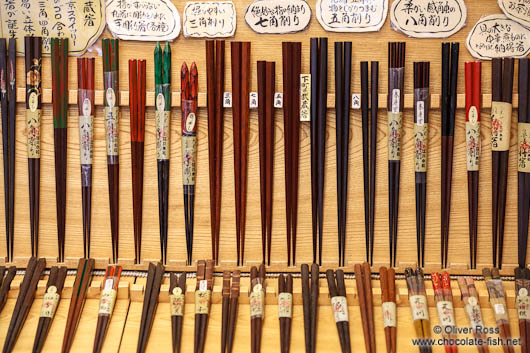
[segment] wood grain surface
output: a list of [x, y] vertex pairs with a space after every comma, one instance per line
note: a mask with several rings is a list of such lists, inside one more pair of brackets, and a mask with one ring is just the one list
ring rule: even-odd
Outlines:
[[[251, 40], [252, 91], [257, 91], [256, 60], [277, 61], [276, 91], [281, 91], [281, 41], [302, 41], [302, 73], [309, 73], [309, 36], [328, 36], [332, 42], [350, 40], [353, 44], [352, 93], [360, 93], [360, 60], [380, 60], [380, 95], [387, 91], [387, 41], [407, 41], [405, 89], [408, 101], [412, 102], [412, 61], [431, 61], [431, 88], [435, 108], [431, 113], [427, 185], [427, 206], [425, 259], [427, 270], [440, 267], [440, 167], [441, 159], [439, 95], [441, 79], [441, 39], [411, 39], [393, 30], [388, 19], [380, 32], [357, 34], [326, 33], [313, 15], [308, 29], [300, 33], [284, 35], [256, 35], [244, 22], [243, 15], [247, 2], [235, 0], [238, 17], [235, 40]], [[142, 264], [134, 266], [129, 112], [123, 92], [120, 122], [120, 263], [127, 269], [145, 269], [149, 261], [160, 257], [159, 240], [154, 109], [149, 97], [146, 124]], [[464, 62], [472, 60], [465, 46], [465, 39], [472, 26], [483, 14], [500, 13], [496, 0], [468, 0], [467, 25], [449, 40], [461, 42], [458, 84], [459, 106], [456, 119], [453, 182], [448, 262], [452, 272], [466, 273], [469, 259], [467, 193], [465, 157], [465, 113], [463, 109], [464, 77]], [[205, 107], [206, 75], [204, 41], [180, 37], [172, 43], [172, 92], [179, 92], [178, 68], [183, 61], [198, 63], [200, 104], [198, 124], [198, 155], [193, 259], [203, 259], [211, 256], [208, 175], [207, 116]], [[57, 260], [57, 239], [51, 94], [51, 69], [49, 57], [43, 60], [44, 101], [42, 123], [41, 202], [39, 255], [47, 258], [49, 267]], [[365, 250], [362, 169], [361, 110], [351, 110], [346, 253], [346, 271], [353, 271], [353, 264], [364, 260]], [[111, 255], [111, 244], [103, 111], [100, 100], [95, 112], [93, 181], [92, 250], [98, 268], [104, 268]], [[416, 247], [413, 147], [413, 113], [410, 102], [405, 111], [397, 258], [400, 269], [415, 263]], [[83, 253], [77, 107], [73, 104], [69, 105], [66, 215], [66, 264], [73, 264]], [[186, 257], [181, 175], [180, 109], [175, 106], [172, 110], [168, 253], [168, 270], [184, 269]], [[16, 161], [15, 262], [23, 266], [30, 255], [28, 180], [25, 141], [24, 104], [17, 103]], [[220, 265], [215, 271], [235, 268], [235, 224], [232, 131], [231, 110], [225, 109], [223, 187], [220, 238]], [[245, 265], [243, 270], [261, 260], [261, 241], [257, 110], [252, 110], [250, 118], [248, 197]], [[281, 109], [276, 109], [276, 116], [272, 251], [272, 270], [298, 270], [299, 267], [287, 268], [285, 225], [283, 119]], [[388, 264], [388, 220], [386, 118], [385, 101], [380, 99], [377, 166], [374, 265]], [[336, 267], [338, 263], [335, 149], [335, 113], [329, 108], [327, 124], [323, 258], [326, 267]], [[491, 263], [491, 162], [489, 109], [483, 109], [479, 208], [478, 268]], [[310, 155], [309, 123], [301, 123], [297, 257], [298, 264], [312, 261], [311, 240]], [[503, 273], [511, 275], [517, 260], [516, 113], [514, 109], [509, 167]], [[120, 41], [120, 88], [128, 91], [127, 59], [147, 59], [147, 90], [152, 98], [154, 89], [154, 43]], [[96, 90], [103, 90], [102, 64], [99, 41], [88, 55], [96, 56]], [[485, 105], [489, 105], [491, 63], [483, 64], [483, 89]], [[328, 59], [330, 103], [334, 94], [333, 54], [331, 50]], [[76, 59], [69, 59], [69, 89], [76, 90]], [[24, 88], [23, 58], [17, 58], [17, 85], [19, 92]], [[230, 56], [226, 53], [226, 90], [231, 91]], [[6, 255], [4, 227], [0, 227], [0, 255]], [[172, 0], [181, 13], [185, 3]], [[0, 203], [0, 224], [4, 222], [3, 203]], [[71, 92], [70, 103], [75, 103], [75, 92]], [[0, 187], [0, 200], [5, 195]], [[315, 0], [308, 2], [315, 9]]]

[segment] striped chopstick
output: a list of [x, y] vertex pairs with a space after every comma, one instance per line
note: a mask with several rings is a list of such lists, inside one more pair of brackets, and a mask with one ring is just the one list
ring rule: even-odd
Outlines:
[[84, 257], [89, 259], [90, 255], [91, 216], [92, 182], [92, 157], [93, 153], [94, 129], [95, 97], [94, 74], [95, 58], [77, 58], [78, 87], [78, 113], [79, 141], [81, 176], [82, 202], [83, 238]]
[[103, 53], [103, 65], [104, 87], [105, 91], [104, 98], [104, 116], [106, 139], [106, 143], [108, 174], [109, 198], [111, 227], [112, 249], [112, 255], [113, 263], [117, 263], [119, 251], [119, 39], [102, 39]]
[[121, 266], [115, 265], [117, 266], [108, 266], [105, 273], [105, 276], [102, 283], [97, 322], [93, 348], [93, 353], [98, 353], [102, 351], [105, 338], [110, 322], [116, 300], [119, 282], [122, 270]]
[[155, 67], [155, 80], [156, 110], [155, 115], [157, 159], [158, 187], [159, 218], [161, 261], [165, 265], [167, 261], [168, 219], [169, 174], [170, 168], [169, 162], [170, 154], [171, 93], [171, 50], [168, 42], [165, 43], [163, 51], [158, 41], [154, 51]]
[[170, 273], [170, 286], [169, 291], [171, 320], [172, 328], [172, 345], [174, 353], [179, 353], [181, 349], [182, 332], [185, 300], [186, 286], [186, 273], [184, 272], [178, 276], [174, 273]]
[[144, 155], [145, 125], [146, 84], [146, 60], [129, 60], [129, 98], [130, 116], [131, 138], [131, 154], [132, 176], [133, 206], [134, 239], [135, 251], [135, 263], [138, 264], [141, 260], [142, 219], [143, 189]]
[[530, 93], [530, 60], [527, 58], [519, 60], [519, 76], [518, 85], [519, 95], [518, 118], [518, 262], [520, 268], [525, 268], [527, 263], [528, 232], [529, 224], [530, 200], [530, 111], [529, 107]]
[[[430, 322], [423, 272], [419, 266], [415, 272], [412, 268], [405, 268], [405, 274], [411, 311], [412, 321], [414, 322], [414, 326], [417, 338], [424, 339], [430, 339]], [[425, 353], [432, 352], [432, 346], [425, 340], [419, 347], [420, 353]]]
[[52, 91], [54, 134], [55, 174], [56, 192], [56, 201], [58, 244], [58, 262], [64, 262], [65, 248], [66, 204], [67, 138], [68, 96], [68, 39], [64, 38], [51, 38], [51, 40]]
[[42, 351], [44, 344], [52, 323], [61, 295], [66, 277], [67, 271], [66, 267], [61, 267], [53, 266], [50, 271], [42, 304], [32, 352], [34, 353], [38, 353]]
[[435, 295], [435, 299], [437, 307], [437, 311], [440, 324], [442, 328], [442, 334], [444, 341], [445, 351], [448, 353], [456, 353], [458, 350], [454, 342], [456, 336], [454, 335], [456, 324], [453, 305], [453, 301], [450, 283], [450, 278], [448, 273], [443, 271], [441, 275], [437, 272], [433, 272], [431, 276], [432, 283]]

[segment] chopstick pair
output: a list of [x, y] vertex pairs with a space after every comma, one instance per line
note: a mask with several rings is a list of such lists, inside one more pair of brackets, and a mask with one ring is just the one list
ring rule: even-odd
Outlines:
[[499, 330], [499, 335], [502, 341], [503, 351], [506, 353], [513, 353], [514, 349], [511, 336], [509, 321], [508, 310], [503, 285], [497, 268], [490, 269], [485, 267], [482, 272], [485, 280], [489, 296], [489, 300], [494, 314], [496, 323]]
[[261, 210], [262, 250], [263, 263], [270, 265], [271, 259], [272, 225], [273, 177], [274, 164], [273, 160], [274, 150], [274, 127], [275, 129], [274, 114], [275, 74], [275, 62], [257, 61], [258, 100], [259, 140], [260, 168], [260, 188]]
[[158, 41], [154, 51], [155, 67], [155, 90], [156, 100], [155, 104], [156, 108], [155, 114], [156, 136], [157, 160], [158, 190], [159, 222], [160, 239], [161, 261], [164, 265], [167, 263], [168, 216], [169, 177], [170, 165], [170, 134], [171, 112], [171, 51], [169, 42], [165, 43], [163, 51]]
[[85, 302], [92, 275], [92, 270], [94, 269], [95, 263], [94, 259], [88, 259], [82, 258], [79, 262], [75, 281], [72, 290], [72, 296], [70, 302], [63, 340], [61, 351], [63, 353], [67, 353], [70, 351], [81, 316]]
[[280, 343], [281, 353], [289, 353], [290, 350], [291, 336], [292, 316], [293, 304], [292, 298], [293, 294], [293, 278], [291, 274], [284, 275], [280, 274], [278, 278], [278, 313], [280, 324]]
[[222, 162], [224, 135], [224, 119], [223, 98], [225, 87], [225, 40], [206, 40], [206, 47], [207, 87], [208, 127], [209, 176], [210, 190], [210, 213], [212, 248], [212, 258], [218, 265], [219, 257], [219, 245], [221, 213], [222, 171]]
[[361, 101], [362, 123], [363, 155], [364, 204], [365, 226], [366, 261], [371, 265], [373, 264], [374, 234], [375, 210], [375, 192], [376, 170], [377, 148], [377, 123], [379, 102], [378, 101], [379, 69], [379, 62], [375, 61], [371, 61], [370, 89], [368, 79], [368, 62], [363, 61], [360, 65], [361, 71]]
[[27, 265], [25, 274], [19, 288], [19, 292], [15, 306], [12, 313], [10, 323], [7, 332], [2, 352], [4, 353], [8, 353], [12, 351], [16, 343], [18, 336], [21, 331], [34, 299], [38, 283], [46, 266], [46, 260], [43, 258], [38, 259], [35, 257], [31, 257]]
[[65, 242], [66, 204], [67, 139], [68, 95], [68, 38], [50, 38], [51, 50], [52, 84], [53, 119], [54, 125], [54, 143], [55, 165], [56, 201], [57, 222], [58, 244], [58, 262], [64, 262]]
[[386, 353], [397, 353], [397, 320], [395, 276], [395, 270], [392, 268], [380, 267], [380, 280], [382, 296], [383, 323], [385, 335]]
[[140, 328], [136, 353], [144, 353], [147, 345], [158, 303], [158, 299], [159, 293], [165, 270], [164, 266], [160, 262], [156, 264], [150, 263], [149, 264], [147, 275], [147, 281], [145, 287]]
[[518, 313], [519, 325], [519, 329], [521, 340], [521, 352], [528, 352], [528, 348], [530, 347], [530, 307], [529, 303], [530, 299], [529, 295], [530, 289], [530, 270], [527, 268], [515, 268], [515, 292], [516, 296], [515, 307]]
[[232, 83], [232, 101], [234, 156], [234, 172], [235, 194], [236, 224], [237, 265], [242, 266], [244, 262], [247, 190], [249, 133], [249, 105], [250, 83], [251, 74], [250, 67], [250, 58], [251, 42], [231, 42], [231, 61]]
[[194, 345], [194, 353], [203, 353], [206, 339], [209, 314], [211, 299], [211, 295], [213, 288], [213, 283], [214, 265], [213, 260], [199, 260], [197, 264], [197, 278], [195, 292], [195, 322]]
[[238, 302], [240, 287], [240, 271], [236, 270], [231, 275], [230, 271], [224, 271], [223, 274], [222, 301], [222, 321], [221, 344], [221, 353], [230, 353], [232, 352], [235, 329], [236, 321], [237, 323]]
[[146, 60], [141, 60], [131, 59], [129, 62], [129, 100], [130, 116], [131, 158], [133, 205], [134, 244], [135, 246], [135, 264], [140, 263], [141, 259], [142, 219], [143, 190], [144, 158], [145, 120], [146, 90]]
[[182, 126], [181, 144], [182, 148], [182, 176], [184, 200], [186, 242], [187, 248], [187, 265], [191, 265], [192, 262], [193, 248], [194, 211], [195, 195], [197, 139], [197, 118], [198, 96], [198, 71], [194, 61], [189, 70], [185, 62], [184, 62], [181, 68], [181, 98]]
[[312, 224], [313, 246], [313, 263], [322, 264], [323, 219], [325, 162], [326, 124], [328, 83], [328, 39], [324, 37], [320, 38], [311, 38], [310, 47], [311, 98], [311, 121], [310, 125], [311, 135], [311, 183], [312, 205]]
[[448, 249], [450, 217], [451, 193], [453, 162], [454, 138], [454, 132], [456, 112], [459, 47], [459, 43], [442, 43], [442, 82], [441, 105], [442, 133], [442, 164], [441, 187], [442, 191], [441, 204], [441, 250], [442, 268], [447, 268], [448, 264]]
[[10, 289], [10, 287], [11, 283], [15, 276], [17, 270], [15, 266], [10, 266], [7, 270], [7, 272], [4, 277], [5, 267], [3, 266], [1, 267], [0, 268], [0, 283], [1, 281], [0, 290], [0, 313], [1, 313], [4, 307], [7, 300], [7, 296]]
[[60, 299], [67, 273], [67, 267], [61, 267], [53, 266], [50, 271], [42, 304], [32, 352], [37, 353], [42, 351], [46, 339], [51, 326]]
[[112, 247], [112, 255], [113, 263], [117, 263], [118, 259], [119, 243], [119, 39], [102, 39], [103, 54], [104, 98], [104, 116], [106, 140], [106, 148], [108, 172], [108, 181]]
[[261, 263], [259, 270], [253, 265], [250, 271], [250, 308], [251, 330], [251, 353], [260, 353], [261, 349], [262, 328], [265, 315], [265, 289], [266, 285], [265, 280], [266, 272], [265, 265]]
[[512, 98], [514, 67], [514, 59], [510, 58], [502, 59], [492, 59], [492, 91], [491, 124], [492, 134], [491, 138], [492, 144], [492, 217], [493, 267], [502, 267], [505, 216], [506, 198], [508, 175], [508, 162], [510, 143], [511, 117], [512, 115]]
[[360, 310], [366, 351], [368, 353], [375, 353], [376, 348], [375, 331], [375, 324], [373, 308], [373, 297], [371, 281], [371, 269], [369, 264], [366, 262], [361, 265], [359, 264], [355, 264], [354, 269]]
[[14, 234], [14, 201], [15, 179], [14, 175], [15, 169], [16, 109], [16, 38], [9, 38], [8, 42], [5, 38], [0, 38], [0, 97], [2, 133], [3, 162], [4, 172], [4, 188], [5, 210], [6, 234], [7, 262], [13, 262]]
[[[406, 268], [405, 275], [408, 291], [412, 320], [413, 321], [417, 338], [424, 339], [429, 339], [431, 335], [430, 321], [424, 280], [424, 275], [422, 270], [419, 266], [415, 272], [412, 268]], [[426, 340], [421, 344], [419, 346], [420, 353], [428, 353], [432, 352], [432, 347]]]
[[347, 210], [348, 170], [349, 163], [350, 111], [351, 73], [352, 57], [352, 42], [335, 42], [335, 99], [336, 121], [336, 144], [337, 184], [338, 234], [339, 266], [345, 266], [346, 226]]
[[299, 161], [300, 129], [300, 84], [301, 62], [301, 42], [282, 42], [283, 89], [284, 93], [284, 102], [283, 106], [284, 114], [285, 176], [286, 212], [288, 266], [295, 265], [296, 261], [296, 249], [298, 206]]
[[41, 116], [42, 94], [41, 78], [42, 70], [42, 37], [25, 37], [25, 55], [26, 89], [26, 118], [27, 140], [28, 166], [29, 185], [30, 213], [30, 224], [32, 256], [36, 257], [38, 253], [39, 223], [40, 189], [40, 168], [41, 146]]
[[351, 353], [351, 344], [349, 328], [349, 318], [344, 276], [344, 272], [341, 270], [334, 271], [330, 269], [326, 271], [326, 276], [328, 284], [329, 294], [331, 301], [331, 305], [338, 332], [341, 349], [342, 353]]
[[83, 238], [84, 257], [89, 259], [90, 255], [91, 215], [92, 184], [92, 161], [94, 134], [95, 93], [94, 76], [95, 58], [77, 58], [78, 88], [78, 111], [79, 115], [78, 119], [79, 137], [80, 162], [81, 176], [82, 200]]
[[529, 107], [530, 93], [530, 60], [526, 58], [519, 60], [519, 80], [518, 133], [518, 261], [520, 269], [526, 267], [530, 204], [530, 111]]
[[430, 62], [414, 62], [414, 139], [415, 183], [416, 205], [416, 222], [417, 244], [417, 254], [418, 266], [424, 267], [426, 217], [427, 177], [428, 149], [429, 131], [428, 127], [429, 121], [430, 99], [429, 85], [430, 77]]
[[455, 345], [456, 339], [455, 330], [456, 324], [453, 303], [453, 298], [450, 283], [450, 278], [449, 273], [444, 271], [441, 275], [437, 272], [431, 273], [431, 278], [436, 302], [439, 321], [442, 328], [442, 333], [446, 353], [454, 353], [458, 352], [457, 346]]
[[465, 306], [465, 311], [469, 320], [470, 326], [473, 330], [474, 337], [476, 338], [478, 343], [483, 343], [477, 345], [478, 353], [488, 353], [489, 351], [487, 344], [487, 338], [483, 331], [484, 324], [482, 318], [481, 309], [479, 303], [479, 296], [472, 277], [458, 277], [458, 284], [460, 289], [462, 300]]
[[399, 198], [400, 170], [402, 125], [404, 98], [404, 78], [405, 56], [406, 43], [402, 42], [390, 42], [388, 46], [389, 50], [389, 67], [388, 84], [389, 90], [387, 107], [388, 113], [388, 170], [389, 192], [389, 233], [390, 267], [396, 267], [398, 224]]
[[318, 315], [319, 280], [319, 268], [318, 264], [314, 263], [311, 266], [311, 274], [309, 271], [309, 266], [306, 264], [302, 264], [301, 268], [302, 295], [303, 303], [304, 326], [305, 340], [305, 349], [306, 353], [316, 353], [316, 343]]
[[170, 311], [172, 330], [172, 347], [174, 353], [179, 353], [181, 349], [182, 332], [184, 311], [186, 287], [186, 273], [184, 272], [178, 276], [174, 273], [170, 273], [170, 286], [169, 291], [170, 307]]
[[122, 268], [121, 266], [108, 266], [105, 273], [105, 276], [102, 283], [97, 323], [93, 349], [93, 353], [98, 353], [102, 351], [105, 338], [111, 319], [117, 295], [119, 281], [121, 276]]
[[481, 62], [465, 62], [465, 69], [466, 125], [466, 159], [468, 182], [468, 198], [469, 220], [470, 258], [471, 269], [475, 269], [476, 265], [478, 244], [478, 201], [479, 179], [479, 166], [481, 147], [480, 120], [481, 102]]

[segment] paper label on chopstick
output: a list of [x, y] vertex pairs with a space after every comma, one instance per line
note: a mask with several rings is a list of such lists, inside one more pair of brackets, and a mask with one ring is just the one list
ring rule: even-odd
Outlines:
[[[467, 150], [466, 155], [467, 171], [479, 171], [479, 160], [481, 148], [480, 129], [480, 122], [475, 120], [473, 123], [470, 119], [466, 124], [466, 148]], [[474, 108], [477, 109], [473, 106], [470, 110]]]
[[198, 290], [196, 291], [195, 292], [195, 314], [208, 314], [209, 312], [209, 306], [210, 302], [211, 292], [210, 290]]
[[278, 314], [279, 318], [292, 318], [292, 295], [291, 293], [287, 293], [283, 292], [285, 293], [279, 293], [278, 298]]
[[274, 108], [282, 108], [283, 106], [283, 93], [279, 92], [276, 92], [274, 96]]
[[263, 288], [261, 284], [255, 284], [252, 291], [250, 294], [250, 313], [251, 319], [258, 318], [264, 318], [264, 292]]
[[476, 298], [471, 296], [468, 300], [468, 302], [465, 306], [465, 310], [470, 322], [472, 328], [475, 330], [480, 327], [484, 327], [484, 326], [481, 314], [480, 307]]
[[223, 97], [223, 107], [226, 108], [231, 108], [232, 106], [232, 96], [231, 92], [224, 92]]
[[182, 175], [182, 179], [183, 185], [195, 185], [195, 164], [196, 148], [197, 140], [196, 136], [182, 136], [182, 154], [183, 158]]
[[88, 165], [92, 164], [93, 138], [93, 121], [94, 117], [91, 113], [91, 101], [86, 97], [83, 101], [83, 114], [79, 116], [79, 126], [80, 158], [80, 163]]
[[521, 172], [530, 173], [530, 123], [518, 123], [518, 171]]
[[401, 96], [400, 89], [394, 89], [392, 90], [391, 105], [391, 109], [392, 113], [397, 114], [400, 112], [400, 108]]
[[446, 327], [455, 326], [455, 322], [454, 313], [453, 303], [450, 301], [439, 301], [435, 304], [437, 304], [437, 310], [440, 323], [442, 327]]
[[493, 310], [494, 311], [495, 321], [504, 320], [508, 321], [509, 320], [508, 313], [506, 309], [506, 303], [504, 299], [505, 298], [497, 298], [493, 299], [494, 298], [490, 299]]
[[383, 302], [382, 305], [383, 320], [384, 328], [389, 327], [396, 327], [397, 325], [396, 312], [396, 303], [394, 302]]
[[516, 304], [515, 306], [517, 310], [519, 320], [530, 320], [530, 298], [528, 295], [528, 290], [525, 288], [520, 288], [520, 289], [516, 298]]
[[60, 296], [57, 292], [57, 288], [54, 286], [49, 286], [43, 298], [40, 314], [40, 317], [53, 318], [57, 307], [59, 302]]
[[351, 108], [355, 110], [361, 109], [361, 94], [357, 94], [352, 94], [352, 97]]
[[334, 315], [335, 322], [348, 322], [349, 320], [347, 301], [347, 298], [343, 296], [336, 296], [331, 298], [331, 304]]
[[398, 113], [388, 112], [388, 160], [393, 161], [399, 161], [401, 157], [401, 144], [402, 122], [402, 113], [400, 112]]
[[178, 287], [175, 287], [172, 292], [169, 296], [170, 308], [170, 312], [171, 316], [183, 316], [184, 302], [184, 294], [182, 293], [182, 289]]
[[414, 137], [415, 159], [415, 172], [427, 172], [427, 151], [428, 129], [428, 124], [422, 124], [424, 125], [414, 124]]
[[41, 149], [40, 151], [41, 132], [41, 125], [40, 121], [41, 115], [41, 110], [39, 109], [32, 110], [27, 108], [26, 113], [27, 139], [27, 146], [28, 158], [40, 159]]
[[510, 146], [510, 135], [512, 112], [512, 106], [510, 103], [500, 102], [492, 102], [491, 112], [492, 126], [491, 130], [492, 138], [492, 151], [508, 151]]
[[300, 77], [300, 121], [311, 121], [311, 74], [301, 74]]
[[429, 316], [427, 302], [427, 298], [423, 295], [410, 295], [409, 300], [411, 311], [413, 321], [422, 320], [429, 320]]
[[165, 111], [166, 104], [164, 96], [162, 93], [159, 93], [156, 98], [156, 109], [155, 116], [156, 132], [156, 136], [157, 160], [169, 160], [170, 146], [169, 140], [170, 132], [170, 111]]
[[258, 108], [258, 93], [256, 92], [250, 92], [249, 95], [249, 109], [254, 109]]
[[117, 156], [119, 151], [119, 144], [118, 113], [118, 109], [117, 105], [116, 96], [114, 89], [109, 87], [105, 93], [104, 119], [105, 119], [106, 142], [107, 156]]
[[99, 305], [99, 310], [98, 315], [108, 315], [110, 316], [112, 314], [116, 299], [117, 293], [117, 291], [113, 289], [104, 289], [101, 293]]

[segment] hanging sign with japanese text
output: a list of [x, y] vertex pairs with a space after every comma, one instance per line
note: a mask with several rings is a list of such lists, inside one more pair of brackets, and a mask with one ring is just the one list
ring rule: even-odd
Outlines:
[[386, 19], [388, 10], [388, 0], [318, 0], [316, 6], [316, 16], [320, 24], [326, 31], [337, 32], [365, 32], [378, 31], [383, 25]]
[[527, 27], [530, 27], [530, 0], [498, 0], [499, 6], [506, 16], [511, 19]]
[[232, 1], [195, 1], [186, 3], [183, 14], [183, 33], [185, 37], [206, 38], [227, 37], [231, 37], [235, 34], [236, 26], [236, 12], [235, 7]]
[[264, 33], [281, 34], [298, 32], [304, 30], [308, 26], [311, 19], [311, 9], [307, 2], [303, 0], [256, 0], [247, 7], [245, 15], [245, 21], [251, 29], [258, 33]]

